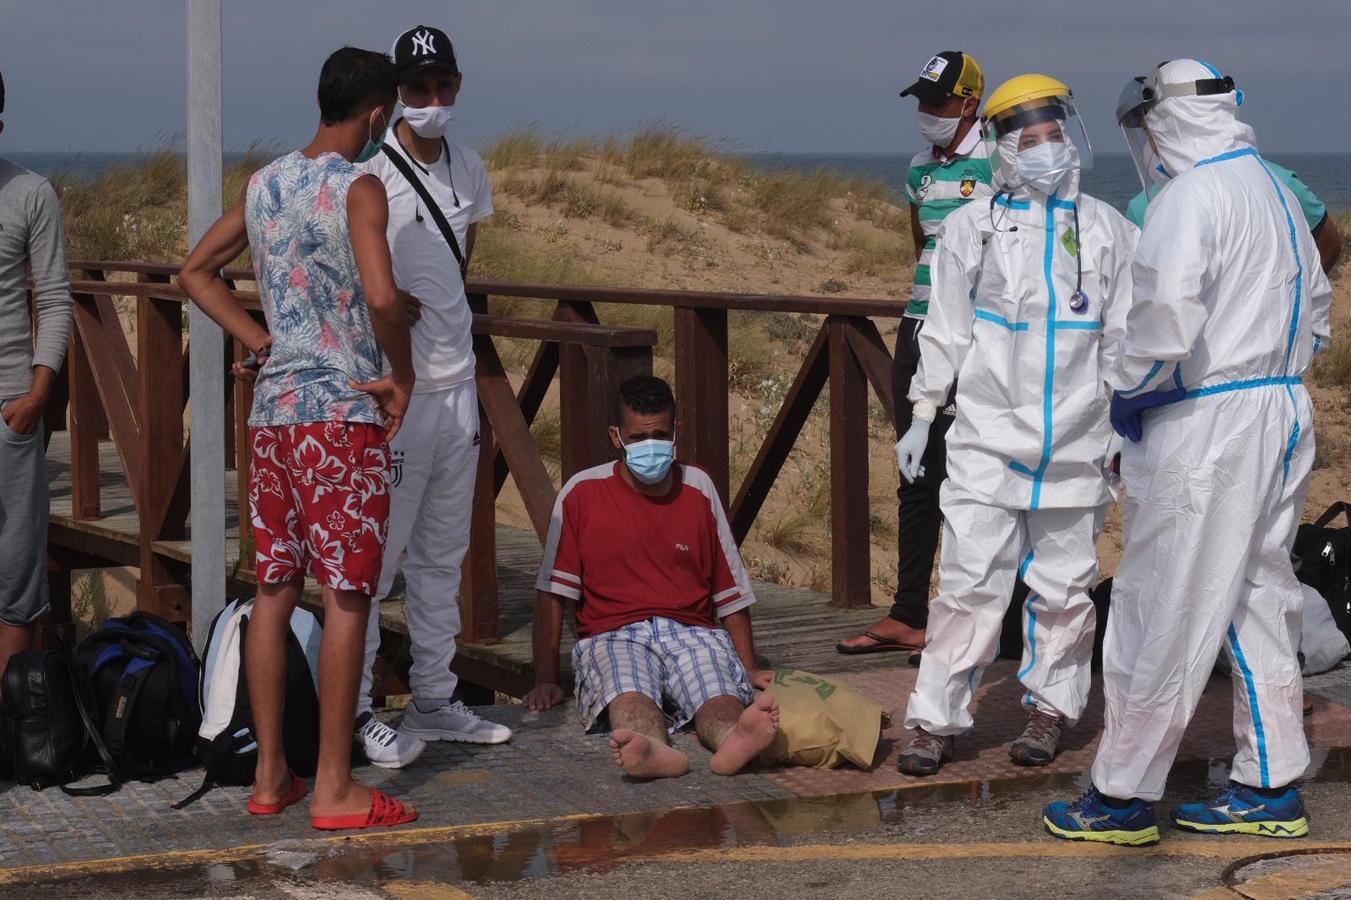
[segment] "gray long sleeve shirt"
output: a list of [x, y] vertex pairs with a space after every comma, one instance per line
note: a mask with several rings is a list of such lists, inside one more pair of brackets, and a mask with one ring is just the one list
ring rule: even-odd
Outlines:
[[[27, 394], [31, 387], [33, 366], [41, 365], [60, 372], [71, 331], [73, 311], [61, 208], [55, 191], [45, 178], [0, 158], [0, 400]], [[31, 266], [37, 322], [36, 343], [33, 336], [26, 281]]]

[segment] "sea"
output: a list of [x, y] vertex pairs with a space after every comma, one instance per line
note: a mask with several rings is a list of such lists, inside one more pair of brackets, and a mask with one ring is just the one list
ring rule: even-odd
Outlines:
[[[876, 180], [888, 186], [899, 199], [905, 196], [905, 177], [911, 154], [885, 153], [766, 153], [746, 154], [746, 159], [759, 168], [769, 171], [786, 169], [807, 172], [826, 169], [848, 176], [859, 176]], [[1292, 170], [1336, 213], [1351, 209], [1351, 154], [1275, 154], [1265, 157]], [[143, 154], [127, 153], [20, 153], [4, 154], [16, 163], [46, 176], [58, 174], [79, 179], [91, 179], [110, 166], [136, 161]], [[1093, 167], [1085, 172], [1081, 182], [1083, 190], [1123, 211], [1130, 200], [1141, 188], [1131, 158], [1125, 154], [1096, 154]], [[244, 154], [226, 154], [227, 160], [243, 158]]]

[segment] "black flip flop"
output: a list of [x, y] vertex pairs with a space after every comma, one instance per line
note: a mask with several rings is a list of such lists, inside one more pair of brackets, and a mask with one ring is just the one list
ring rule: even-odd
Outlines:
[[902, 651], [912, 653], [919, 653], [923, 647], [889, 639], [870, 631], [865, 631], [862, 636], [874, 641], [874, 645], [865, 647], [847, 647], [842, 643], [837, 644], [836, 648], [838, 652], [844, 655], [861, 655], [885, 652], [897, 652]]

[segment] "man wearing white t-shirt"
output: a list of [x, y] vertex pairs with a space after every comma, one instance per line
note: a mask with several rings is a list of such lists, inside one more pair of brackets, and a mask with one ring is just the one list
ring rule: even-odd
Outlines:
[[453, 696], [458, 677], [449, 670], [461, 622], [458, 599], [463, 559], [468, 547], [479, 443], [471, 312], [465, 294], [464, 273], [474, 244], [478, 222], [493, 212], [491, 186], [482, 160], [472, 149], [444, 137], [462, 80], [450, 39], [439, 29], [419, 25], [398, 35], [392, 53], [399, 77], [403, 117], [396, 122], [382, 152], [363, 166], [383, 182], [389, 202], [388, 238], [396, 281], [410, 307], [412, 352], [417, 381], [402, 429], [392, 443], [391, 508], [381, 579], [374, 599], [387, 597], [405, 549], [406, 612], [412, 648], [411, 699], [398, 732], [371, 715], [372, 666], [379, 646], [378, 603], [372, 604], [362, 689], [358, 705], [357, 734], [372, 763], [394, 769], [415, 761], [429, 739], [501, 744], [512, 737], [509, 728], [484, 720]]

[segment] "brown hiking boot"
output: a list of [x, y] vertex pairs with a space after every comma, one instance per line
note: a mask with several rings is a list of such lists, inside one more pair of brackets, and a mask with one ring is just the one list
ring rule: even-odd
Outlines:
[[899, 773], [915, 776], [929, 776], [937, 773], [945, 762], [950, 761], [954, 754], [954, 737], [935, 735], [918, 728], [915, 736], [901, 754], [897, 766]]
[[1031, 714], [1028, 724], [1022, 734], [1010, 747], [1010, 757], [1015, 764], [1026, 766], [1045, 766], [1052, 762], [1059, 752], [1061, 739], [1066, 722], [1063, 717], [1034, 710]]

